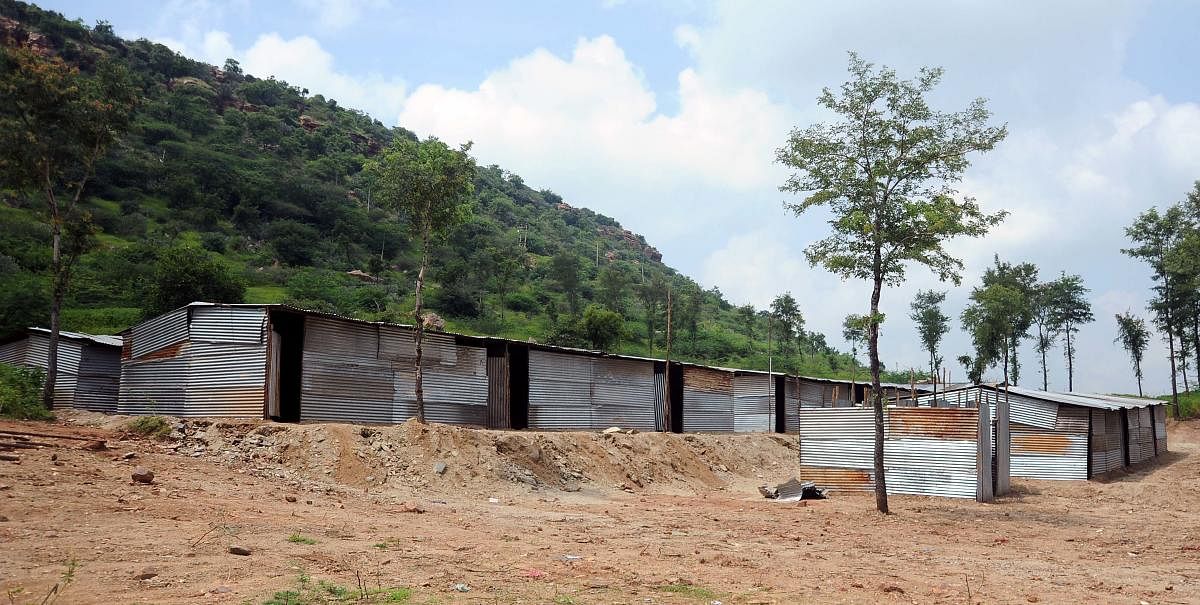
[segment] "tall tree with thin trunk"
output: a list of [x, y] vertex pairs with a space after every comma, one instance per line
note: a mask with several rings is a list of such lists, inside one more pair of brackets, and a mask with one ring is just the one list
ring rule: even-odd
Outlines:
[[886, 513], [888, 509], [884, 463], [884, 424], [879, 347], [880, 301], [884, 284], [901, 284], [909, 262], [929, 267], [941, 279], [959, 282], [962, 262], [945, 251], [944, 243], [957, 236], [979, 237], [1003, 219], [1005, 213], [986, 214], [972, 198], [960, 196], [954, 187], [969, 166], [968, 154], [992, 150], [1006, 135], [1006, 128], [987, 125], [991, 115], [983, 99], [974, 100], [964, 111], [949, 113], [930, 108], [926, 98], [943, 76], [941, 68], [924, 68], [911, 80], [900, 79], [892, 69], [872, 65], [851, 52], [849, 59], [850, 79], [836, 92], [826, 87], [819, 98], [820, 105], [837, 116], [837, 121], [793, 130], [784, 146], [777, 150], [777, 161], [795, 170], [780, 190], [804, 196], [800, 202], [786, 204], [797, 216], [822, 205], [831, 211], [831, 235], [810, 246], [805, 252], [810, 264], [821, 265], [841, 277], [868, 280], [871, 284], [868, 319], [868, 347], [875, 418], [874, 478], [877, 510]]
[[932, 290], [924, 290], [917, 293], [911, 305], [911, 313], [909, 317], [915, 322], [922, 345], [930, 356], [930, 375], [934, 380], [933, 386], [935, 402], [937, 395], [938, 368], [941, 360], [938, 354], [938, 349], [941, 339], [950, 331], [949, 318], [941, 309], [946, 297], [946, 292], [940, 292]]
[[52, 406], [57, 376], [61, 308], [69, 289], [72, 270], [79, 257], [90, 245], [94, 231], [89, 214], [80, 207], [99, 161], [105, 156], [109, 147], [125, 129], [138, 98], [125, 69], [106, 59], [100, 59], [91, 73], [84, 73], [55, 56], [46, 56], [30, 48], [0, 46], [0, 135], [0, 175], [4, 187], [34, 193], [43, 198], [51, 237], [51, 294], [49, 314], [50, 332], [43, 400], [48, 407]]
[[1024, 298], [1022, 292], [1002, 283], [995, 283], [972, 290], [971, 302], [962, 313], [961, 317], [964, 328], [971, 335], [975, 350], [973, 371], [981, 378], [983, 369], [1000, 364], [1006, 381], [1010, 370], [1010, 345], [1014, 338], [1014, 332], [1021, 322], [1016, 317], [1023, 313]]
[[1118, 330], [1118, 334], [1114, 342], [1119, 343], [1130, 355], [1138, 388], [1139, 397], [1143, 395], [1142, 384], [1143, 373], [1140, 366], [1149, 343], [1150, 334], [1143, 319], [1135, 316], [1128, 311], [1123, 314], [1115, 315]]
[[476, 164], [469, 154], [470, 142], [455, 150], [435, 138], [419, 141], [397, 136], [390, 147], [368, 163], [365, 168], [375, 181], [377, 200], [397, 211], [407, 219], [409, 228], [419, 242], [421, 258], [415, 289], [415, 392], [418, 422], [425, 422], [423, 390], [423, 345], [425, 326], [422, 297], [431, 246], [434, 239], [443, 237], [454, 227], [466, 221], [471, 215]]
[[1057, 328], [1054, 321], [1050, 290], [1051, 285], [1047, 283], [1040, 283], [1037, 287], [1033, 303], [1033, 325], [1037, 328], [1034, 337], [1035, 350], [1039, 353], [1043, 380], [1043, 390], [1048, 392], [1048, 371], [1047, 354], [1058, 337]]
[[1064, 342], [1064, 354], [1067, 362], [1068, 374], [1068, 391], [1073, 391], [1073, 377], [1075, 356], [1076, 352], [1072, 338], [1079, 330], [1080, 325], [1094, 321], [1094, 317], [1090, 303], [1085, 296], [1090, 290], [1083, 286], [1082, 279], [1079, 275], [1069, 275], [1064, 272], [1057, 280], [1050, 282], [1049, 293], [1049, 304], [1051, 308], [1052, 323], [1058, 333], [1062, 335]]
[[994, 285], [1005, 285], [1014, 296], [1005, 299], [1013, 306], [1003, 314], [1011, 324], [1006, 329], [1009, 362], [1007, 368], [1005, 380], [1014, 385], [1019, 384], [1020, 366], [1018, 353], [1021, 340], [1027, 338], [1034, 321], [1034, 314], [1037, 292], [1038, 268], [1030, 262], [1015, 264], [1003, 261], [996, 254], [993, 266], [986, 270], [982, 279], [984, 288]]
[[1121, 250], [1127, 255], [1143, 260], [1151, 266], [1155, 295], [1150, 305], [1157, 326], [1167, 339], [1172, 393], [1172, 405], [1175, 415], [1179, 417], [1181, 410], [1179, 404], [1176, 359], [1175, 334], [1173, 317], [1174, 289], [1178, 285], [1172, 280], [1173, 272], [1169, 270], [1167, 260], [1180, 242], [1180, 226], [1184, 218], [1181, 208], [1175, 205], [1161, 214], [1155, 207], [1140, 214], [1131, 226], [1126, 228], [1126, 235], [1135, 246]]

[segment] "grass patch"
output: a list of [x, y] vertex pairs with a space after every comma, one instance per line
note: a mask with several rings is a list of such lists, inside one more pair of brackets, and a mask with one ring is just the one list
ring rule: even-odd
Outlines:
[[42, 392], [45, 380], [45, 374], [41, 369], [19, 367], [0, 363], [0, 416], [23, 420], [53, 420], [55, 415], [42, 404]]
[[703, 599], [708, 600], [713, 599], [718, 596], [715, 592], [703, 587], [687, 584], [671, 584], [658, 587], [661, 591], [696, 599]]
[[305, 536], [297, 532], [290, 535], [287, 539], [288, 542], [292, 543], [309, 545], [313, 545], [317, 543], [315, 539]]
[[294, 587], [274, 592], [270, 598], [262, 602], [262, 605], [306, 605], [363, 604], [409, 603], [414, 592], [408, 587], [371, 588], [351, 588], [329, 581], [319, 580], [314, 583], [306, 573], [300, 573]]
[[[1186, 419], [1200, 416], [1200, 389], [1195, 391], [1183, 392], [1179, 392], [1179, 400], [1180, 410], [1179, 418]], [[1171, 403], [1171, 395], [1167, 395], [1159, 396], [1158, 399], [1165, 401], [1170, 414], [1174, 414], [1174, 409]]]
[[556, 605], [577, 605], [577, 601], [572, 597], [568, 595], [556, 595], [552, 602]]
[[132, 307], [103, 307], [105, 308], [75, 309], [63, 309], [62, 314], [62, 320], [63, 330], [102, 335], [115, 334], [141, 321], [143, 312], [139, 309]]
[[167, 420], [161, 416], [143, 416], [130, 420], [125, 424], [125, 428], [128, 432], [136, 434], [143, 437], [159, 440], [165, 439], [171, 432], [171, 427]]
[[282, 302], [288, 297], [286, 288], [282, 286], [269, 285], [263, 286], [253, 286], [246, 288], [244, 299], [246, 303], [261, 304], [273, 304]]

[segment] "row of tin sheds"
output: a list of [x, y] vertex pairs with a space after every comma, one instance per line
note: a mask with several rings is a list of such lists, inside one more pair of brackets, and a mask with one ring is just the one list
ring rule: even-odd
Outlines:
[[[495, 429], [594, 430], [615, 426], [643, 431], [734, 433], [776, 432], [797, 435], [800, 446], [800, 479], [841, 490], [873, 490], [874, 413], [869, 384], [673, 362], [494, 338], [426, 332], [422, 368], [426, 420]], [[401, 423], [415, 416], [415, 330], [410, 326], [364, 321], [282, 305], [235, 305], [193, 303], [136, 325], [114, 337], [61, 333], [55, 405], [111, 413], [203, 417], [267, 418], [288, 422]], [[990, 500], [1007, 491], [1010, 477], [1083, 480], [1150, 460], [1166, 452], [1166, 413], [1161, 400], [1092, 394], [1048, 392], [1000, 385], [958, 385], [932, 393], [930, 385], [884, 384], [885, 465], [888, 492]], [[45, 367], [48, 331], [33, 327], [24, 334], [0, 342], [0, 363]]]

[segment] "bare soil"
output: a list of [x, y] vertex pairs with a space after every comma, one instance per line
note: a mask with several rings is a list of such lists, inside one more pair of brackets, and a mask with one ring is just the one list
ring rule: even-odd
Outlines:
[[[1102, 482], [1014, 482], [1015, 494], [990, 505], [951, 499], [892, 496], [892, 515], [876, 514], [869, 494], [834, 493], [829, 500], [782, 504], [762, 499], [755, 486], [783, 481], [796, 472], [794, 442], [784, 436], [497, 432], [411, 423], [394, 427], [190, 421], [178, 424], [170, 439], [154, 442], [122, 433], [125, 418], [69, 412], [57, 423], [0, 422], [0, 428], [106, 439], [109, 450], [84, 450], [85, 441], [34, 437], [45, 446], [19, 450], [21, 462], [0, 462], [0, 588], [16, 603], [39, 603], [57, 585], [59, 603], [178, 603], [355, 602], [361, 590], [370, 602], [451, 603], [1028, 603], [1196, 603], [1200, 592], [1200, 422], [1170, 426], [1170, 453], [1157, 462]], [[130, 480], [137, 465], [156, 474], [150, 485]], [[229, 553], [232, 544], [250, 549], [248, 557]]]

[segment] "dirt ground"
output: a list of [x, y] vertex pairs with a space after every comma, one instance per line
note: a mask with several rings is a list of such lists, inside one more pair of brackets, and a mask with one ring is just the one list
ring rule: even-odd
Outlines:
[[[70, 412], [54, 424], [0, 422], [0, 428], [105, 439], [106, 451], [85, 450], [86, 441], [32, 437], [45, 446], [21, 449], [21, 462], [0, 462], [0, 587], [14, 603], [39, 603], [57, 585], [60, 603], [253, 603], [354, 602], [364, 592], [371, 602], [449, 603], [1028, 603], [1197, 603], [1200, 591], [1200, 422], [1170, 426], [1170, 454], [1150, 465], [1101, 483], [1013, 481], [1016, 494], [992, 504], [937, 498], [892, 496], [893, 515], [880, 516], [870, 496], [838, 492], [827, 500], [784, 504], [761, 499], [754, 486], [786, 480], [795, 470], [795, 446], [787, 437], [764, 436], [493, 432], [411, 423], [396, 427], [179, 422], [163, 441], [130, 437], [120, 429], [128, 419]], [[139, 465], [156, 473], [152, 484], [134, 483], [130, 473]], [[250, 549], [248, 557], [229, 553], [233, 544]]]

